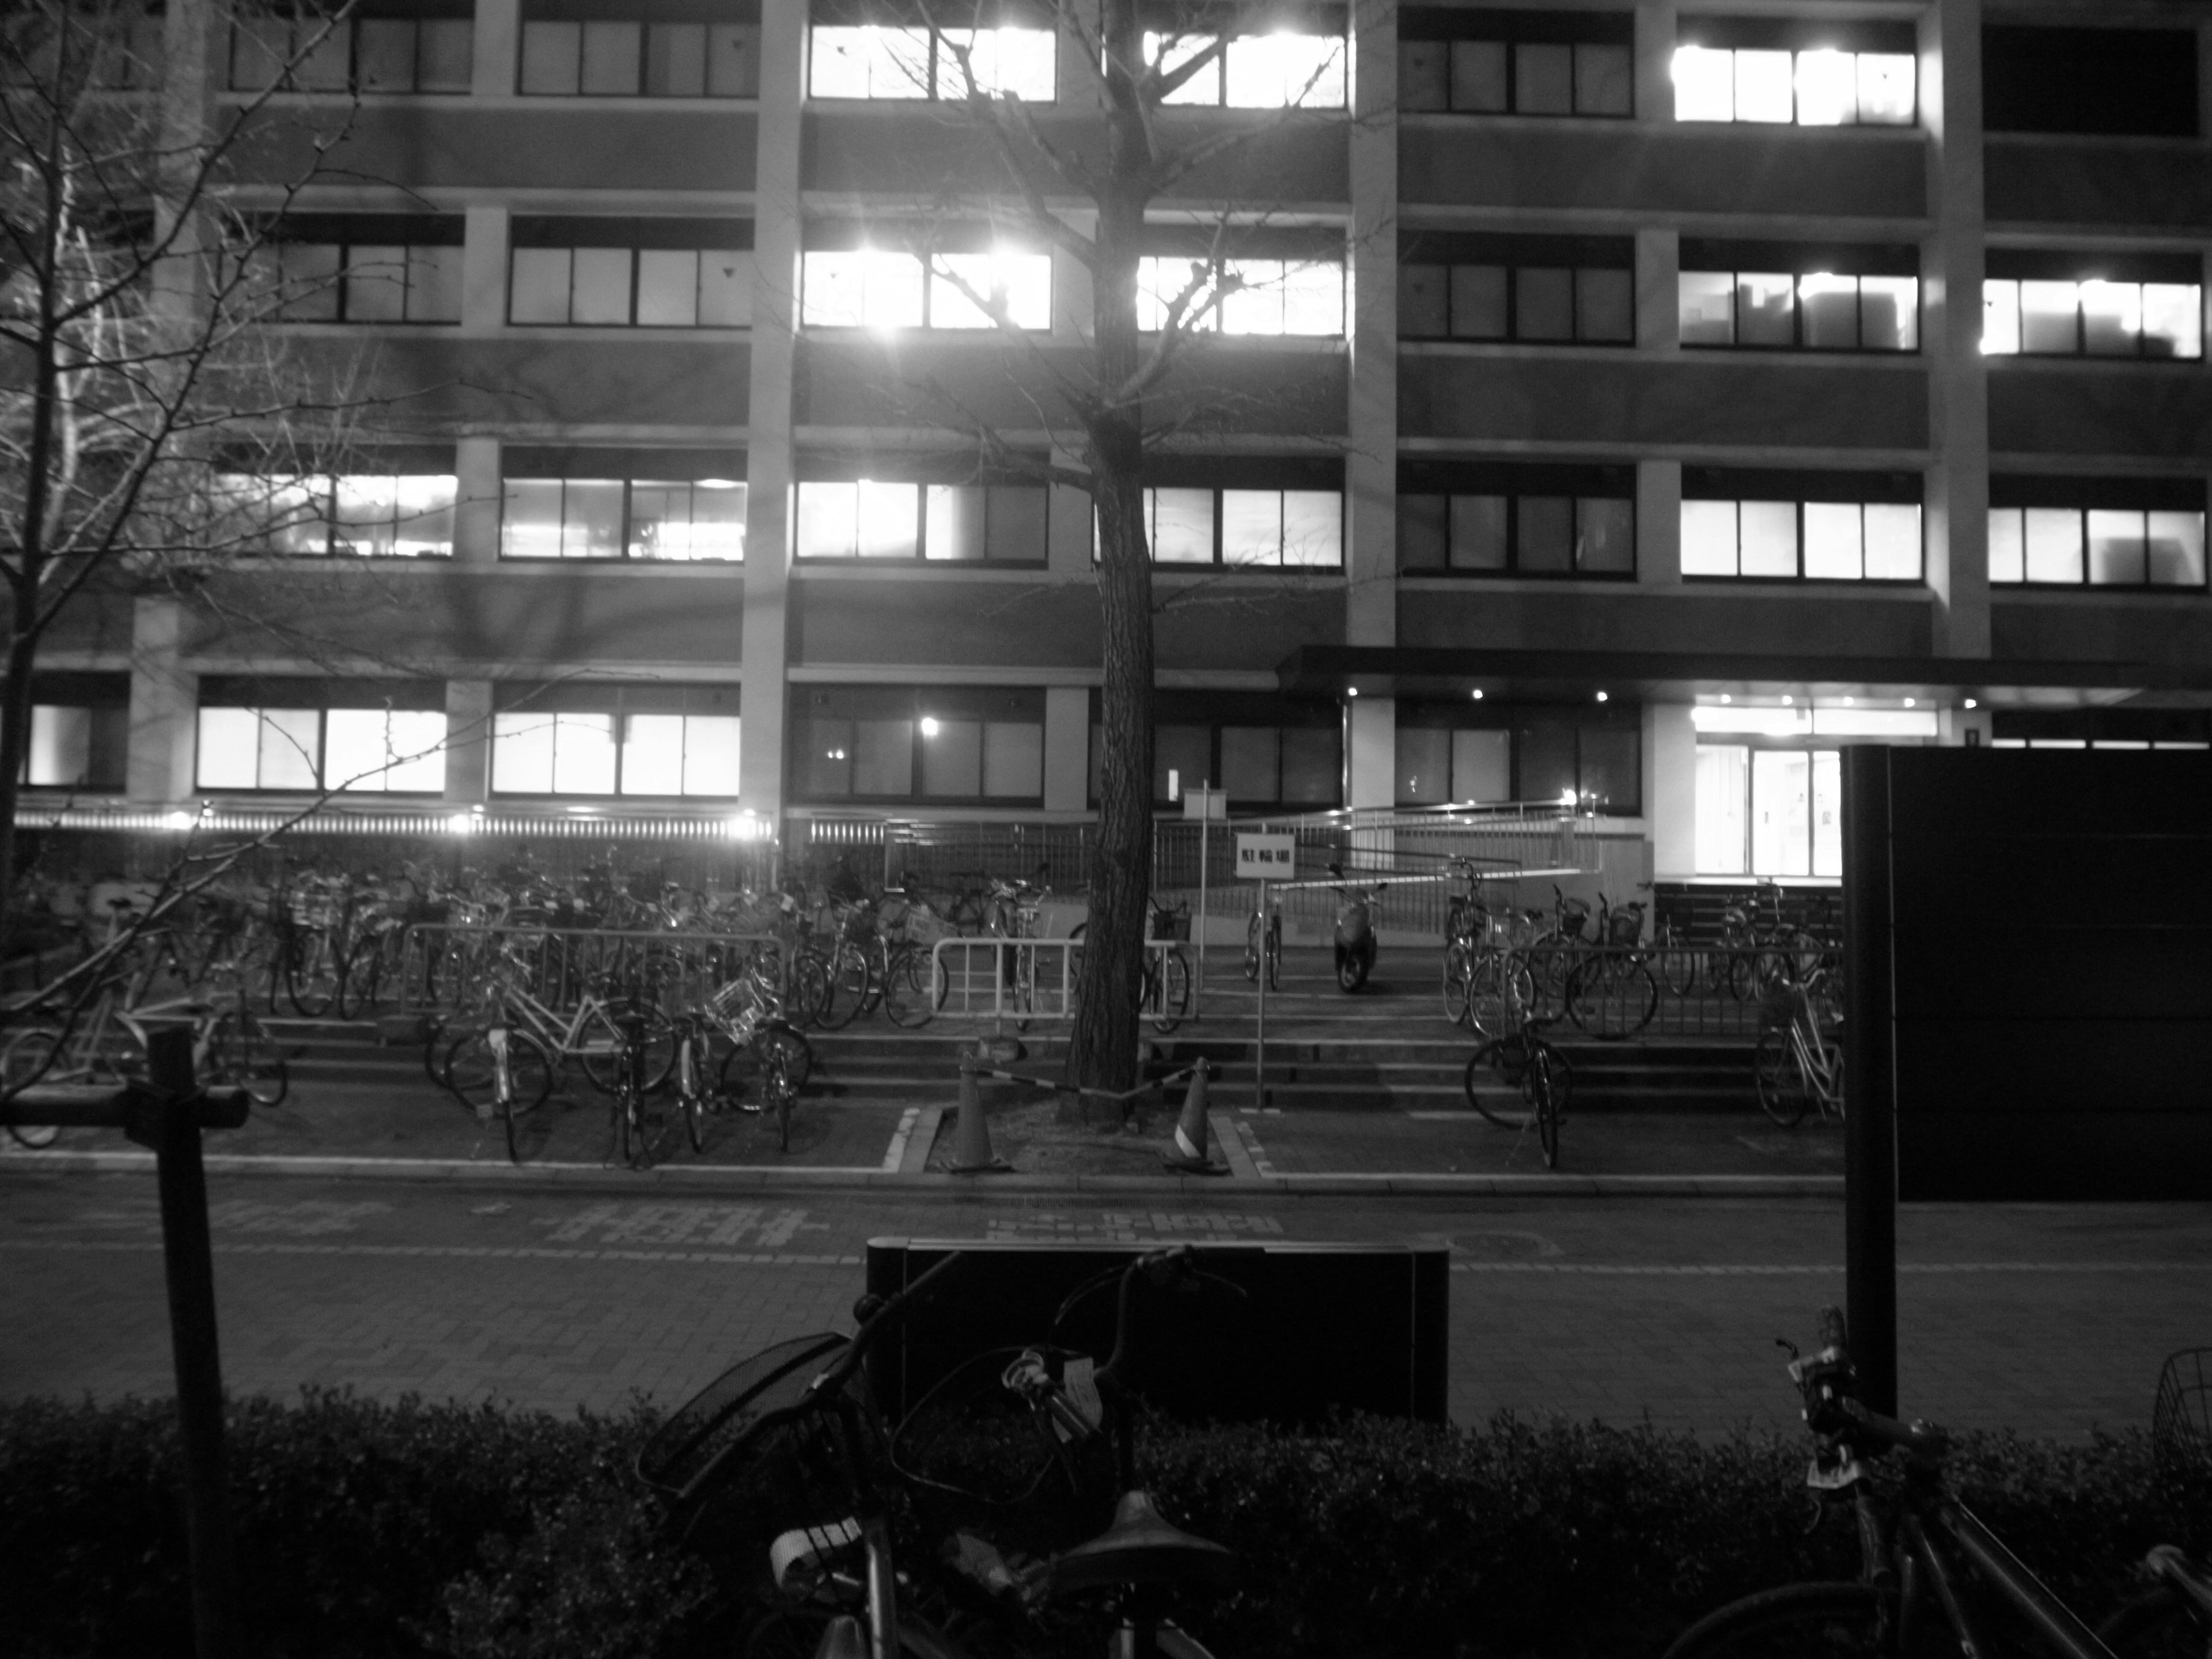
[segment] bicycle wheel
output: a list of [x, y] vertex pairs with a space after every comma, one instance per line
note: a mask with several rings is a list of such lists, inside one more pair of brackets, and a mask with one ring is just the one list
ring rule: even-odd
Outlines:
[[1690, 1626], [1667, 1650], [1663, 1659], [1884, 1659], [1895, 1652], [1896, 1593], [1861, 1583], [1802, 1583], [1758, 1593], [1722, 1607]]
[[1556, 1051], [1540, 1040], [1532, 1040], [1522, 1085], [1535, 1122], [1547, 1170], [1555, 1170], [1558, 1164], [1564, 1103], [1558, 1069], [1559, 1064]]
[[[487, 1118], [497, 1109], [496, 1080], [488, 1030], [480, 1029], [461, 1033], [448, 1048], [443, 1064], [443, 1085], [463, 1103]], [[526, 1032], [511, 1027], [507, 1032], [508, 1066], [516, 1109], [526, 1112], [542, 1104], [552, 1091], [553, 1066], [544, 1047]]]
[[1760, 1107], [1777, 1123], [1789, 1127], [1802, 1120], [1811, 1102], [1812, 1093], [1804, 1078], [1790, 1027], [1770, 1026], [1759, 1035], [1754, 1057], [1754, 1079]]
[[[58, 1061], [61, 1034], [52, 1030], [34, 1027], [15, 1035], [0, 1051], [0, 1091], [11, 1097], [20, 1090], [39, 1083], [75, 1080], [63, 1075], [67, 1068]], [[9, 1123], [7, 1133], [18, 1145], [36, 1151], [52, 1146], [59, 1134], [58, 1125], [21, 1125]]]
[[1494, 1037], [1478, 1048], [1467, 1064], [1463, 1077], [1463, 1089], [1469, 1104], [1488, 1121], [1499, 1127], [1518, 1129], [1525, 1127], [1528, 1120], [1525, 1112], [1497, 1109], [1476, 1087], [1478, 1079], [1504, 1070], [1504, 1041]]
[[790, 1123], [797, 1088], [789, 1077], [787, 1052], [779, 1045], [770, 1045], [763, 1051], [761, 1077], [763, 1113], [771, 1115], [775, 1124], [780, 1152], [788, 1153]]
[[1699, 954], [1696, 950], [1675, 941], [1670, 933], [1661, 943], [1657, 953], [1659, 981], [1668, 993], [1677, 998], [1687, 998], [1697, 989], [1699, 977]]
[[244, 1089], [254, 1105], [265, 1109], [278, 1105], [289, 1093], [289, 1070], [286, 1060], [268, 1036], [259, 1019], [249, 1012], [228, 1012], [219, 1017], [210, 1034], [204, 1062], [205, 1082]]
[[304, 1018], [320, 1018], [331, 1011], [337, 997], [341, 967], [332, 940], [325, 931], [318, 929], [295, 933], [285, 963], [285, 982], [288, 997], [296, 1012]]
[[[588, 1026], [580, 1037], [586, 1046], [571, 1051], [580, 1063], [589, 1081], [600, 1093], [612, 1095], [622, 1086], [621, 1065], [622, 1035], [611, 1015], [601, 1013], [595, 1030]], [[675, 1067], [676, 1035], [672, 1021], [655, 1009], [647, 1011], [645, 1088], [648, 1094], [657, 1094], [666, 1088]]]
[[705, 1152], [705, 1121], [707, 1112], [707, 1086], [703, 1073], [704, 1042], [697, 1032], [687, 1029], [679, 1038], [673, 1080], [678, 1106], [684, 1119], [687, 1139], [695, 1155]]
[[1470, 982], [1474, 975], [1476, 958], [1469, 945], [1464, 940], [1454, 939], [1448, 943], [1443, 952], [1442, 991], [1446, 1018], [1459, 1025], [1470, 1023]]
[[1260, 915], [1255, 912], [1249, 920], [1243, 961], [1243, 975], [1249, 982], [1258, 983], [1262, 956], [1261, 935], [1263, 923]]
[[896, 1024], [908, 1030], [926, 1025], [934, 1016], [939, 998], [932, 994], [933, 955], [908, 944], [894, 950], [887, 968], [881, 996], [886, 1016]]
[[1181, 950], [1165, 952], [1158, 958], [1160, 965], [1158, 1001], [1153, 1006], [1152, 1022], [1155, 1030], [1164, 1035], [1174, 1031], [1188, 1014], [1191, 992], [1190, 966]]
[[840, 944], [827, 969], [828, 989], [823, 1003], [819, 1024], [825, 1030], [841, 1030], [863, 1012], [877, 983], [867, 954], [854, 944]]
[[2134, 1596], [2097, 1626], [2096, 1634], [2119, 1659], [2203, 1659], [2212, 1644], [2212, 1632], [2203, 1616], [2184, 1597], [2163, 1583]]
[[799, 1027], [813, 1027], [821, 1024], [830, 992], [828, 965], [812, 951], [802, 951], [793, 956], [784, 1003], [786, 1017]]
[[1268, 989], [1279, 992], [1282, 949], [1281, 919], [1279, 914], [1269, 917], [1267, 937], [1267, 970]]

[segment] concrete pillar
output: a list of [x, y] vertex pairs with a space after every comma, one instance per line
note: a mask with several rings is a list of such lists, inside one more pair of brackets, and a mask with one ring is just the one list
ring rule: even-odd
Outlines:
[[490, 798], [490, 729], [493, 705], [493, 682], [480, 680], [447, 680], [446, 692], [447, 739], [443, 799], [451, 805], [467, 805], [488, 802]]
[[1348, 799], [1346, 804], [1351, 807], [1389, 807], [1395, 805], [1395, 698], [1363, 695], [1346, 701], [1345, 723]]
[[1083, 811], [1088, 808], [1090, 725], [1090, 691], [1083, 686], [1054, 686], [1047, 689], [1044, 734], [1044, 809], [1049, 811]]
[[1348, 319], [1351, 364], [1346, 458], [1346, 643], [1387, 647], [1396, 643], [1397, 283], [1397, 27], [1395, 7], [1354, 9], [1358, 21], [1352, 52], [1354, 123], [1349, 134], [1352, 225], [1348, 265], [1353, 307]]
[[1680, 234], [1671, 228], [1638, 229], [1636, 239], [1636, 334], [1638, 345], [1645, 349], [1673, 352], [1679, 349], [1679, 320]]
[[1671, 70], [1677, 34], [1678, 8], [1673, 0], [1643, 0], [1635, 9], [1635, 113], [1639, 121], [1670, 124], [1674, 119], [1674, 100]]
[[478, 97], [514, 96], [518, 90], [520, 22], [519, 0], [476, 0], [472, 45], [471, 94]]
[[461, 334], [473, 336], [497, 333], [506, 324], [510, 233], [508, 211], [504, 206], [471, 206], [466, 210], [464, 255]]
[[1683, 880], [1695, 873], [1695, 734], [1688, 704], [1646, 703], [1643, 710], [1643, 791], [1654, 880]]
[[741, 805], [781, 828], [785, 800], [793, 458], [792, 434], [802, 212], [800, 176], [806, 13], [799, 5], [763, 7], [755, 212], [755, 254], [758, 285], [754, 297], [750, 387], [746, 555], [742, 639], [744, 734], [740, 771]]
[[1682, 468], [1678, 461], [1646, 459], [1638, 462], [1636, 507], [1637, 580], [1640, 585], [1679, 586], [1681, 580], [1680, 529]]
[[495, 437], [463, 437], [456, 442], [457, 504], [453, 556], [457, 564], [490, 565], [497, 561], [501, 526], [501, 444]]
[[1980, 0], [1948, 0], [1922, 16], [1920, 26], [1921, 106], [1930, 132], [1929, 191], [1933, 228], [1922, 251], [1923, 347], [1929, 368], [1931, 462], [1925, 480], [1923, 527], [1927, 581], [1936, 599], [1936, 650], [1950, 657], [1987, 657], [1991, 650], [1988, 567], [1989, 435], [1986, 363], [1981, 350], [1984, 250]]
[[181, 602], [167, 596], [145, 596], [133, 601], [131, 664], [125, 793], [133, 803], [149, 805], [181, 802], [194, 792], [198, 674], [181, 665], [186, 620]]

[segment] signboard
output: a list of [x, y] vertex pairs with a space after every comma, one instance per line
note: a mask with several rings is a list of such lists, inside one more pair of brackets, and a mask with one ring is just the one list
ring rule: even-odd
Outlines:
[[1204, 786], [1190, 786], [1182, 792], [1186, 820], [1206, 819], [1218, 822], [1226, 819], [1226, 794], [1224, 790]]
[[1296, 866], [1295, 836], [1289, 833], [1239, 833], [1236, 836], [1236, 877], [1241, 880], [1280, 880], [1293, 878]]

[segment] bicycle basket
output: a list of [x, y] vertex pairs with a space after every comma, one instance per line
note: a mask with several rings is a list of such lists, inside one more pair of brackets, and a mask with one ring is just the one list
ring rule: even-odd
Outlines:
[[1094, 1535], [1108, 1523], [1115, 1494], [1114, 1461], [1107, 1436], [1101, 1432], [1056, 1449], [1054, 1432], [1004, 1381], [1009, 1367], [1026, 1352], [1036, 1354], [1055, 1382], [1085, 1358], [1064, 1348], [1040, 1345], [984, 1351], [963, 1363], [930, 1390], [897, 1425], [890, 1441], [890, 1460], [914, 1495], [927, 1525], [939, 1536], [961, 1529], [1020, 1538], [1025, 1550], [1060, 1551]]
[[1615, 911], [1609, 915], [1607, 944], [1616, 948], [1632, 948], [1640, 943], [1643, 927], [1643, 914], [1634, 911]]
[[777, 1437], [757, 1432], [763, 1418], [797, 1403], [809, 1386], [848, 1342], [842, 1335], [826, 1334], [793, 1339], [766, 1348], [729, 1368], [663, 1423], [637, 1454], [636, 1467], [640, 1478], [682, 1503], [696, 1499], [712, 1487], [746, 1474], [746, 1466], [763, 1449], [759, 1443]]
[[2152, 1437], [2154, 1471], [2161, 1481], [2212, 1474], [2212, 1347], [2182, 1350], [2169, 1356], [2161, 1370], [2154, 1407]]

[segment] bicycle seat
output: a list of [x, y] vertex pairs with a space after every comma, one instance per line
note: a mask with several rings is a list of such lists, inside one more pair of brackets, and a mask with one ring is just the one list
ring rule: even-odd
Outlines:
[[1050, 1565], [1048, 1594], [1060, 1595], [1124, 1585], [1190, 1583], [1212, 1585], [1225, 1583], [1233, 1569], [1234, 1556], [1226, 1547], [1180, 1530], [1159, 1515], [1146, 1492], [1135, 1491], [1121, 1495], [1114, 1521], [1105, 1532], [1057, 1558]]

